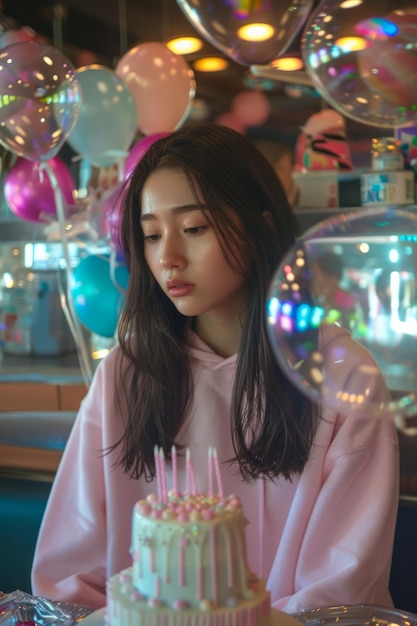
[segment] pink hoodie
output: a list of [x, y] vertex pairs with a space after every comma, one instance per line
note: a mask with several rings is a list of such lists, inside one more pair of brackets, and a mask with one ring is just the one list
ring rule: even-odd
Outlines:
[[[252, 484], [243, 482], [236, 470], [223, 467], [222, 474], [225, 493], [235, 493], [241, 500], [248, 520], [247, 533], [248, 558], [252, 570], [267, 579], [274, 607], [289, 612], [329, 605], [364, 603], [392, 606], [388, 585], [398, 500], [399, 470], [397, 436], [392, 420], [361, 417], [345, 418], [325, 410], [319, 425], [310, 457], [301, 476], [297, 476], [290, 482], [281, 478], [275, 481], [259, 480]], [[95, 608], [104, 607], [106, 578], [131, 565], [130, 548], [132, 508], [136, 501], [157, 490], [155, 484], [128, 478], [116, 464], [117, 452], [104, 456], [101, 452], [122, 436], [124, 419], [117, 409], [115, 382], [116, 347], [99, 366], [88, 394], [82, 405], [54, 483], [39, 536], [33, 570], [33, 593], [46, 598], [77, 603]], [[194, 333], [190, 350], [195, 361], [194, 374], [195, 393], [186, 425], [177, 442], [189, 447], [200, 492], [208, 489], [207, 452], [209, 445], [216, 447], [221, 462], [233, 456], [229, 427], [231, 393], [235, 372], [236, 356], [225, 359], [212, 352]], [[351, 369], [345, 364], [344, 380], [354, 375], [358, 358], [367, 358], [360, 347], [352, 343], [354, 356]], [[371, 393], [384, 399], [386, 391], [382, 379], [375, 376]], [[181, 456], [178, 460], [178, 485], [183, 489], [186, 480]], [[345, 331], [338, 329], [343, 342], [350, 341]], [[171, 476], [168, 469], [167, 484], [171, 487]]]

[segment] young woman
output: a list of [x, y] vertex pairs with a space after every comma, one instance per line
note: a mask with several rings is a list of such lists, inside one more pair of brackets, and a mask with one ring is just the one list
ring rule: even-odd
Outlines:
[[[119, 344], [101, 363], [79, 413], [54, 484], [39, 536], [33, 571], [33, 592], [44, 597], [69, 601], [97, 608], [105, 605], [105, 579], [130, 565], [131, 510], [136, 501], [155, 491], [154, 445], [162, 446], [168, 460], [174, 443], [178, 452], [178, 486], [185, 490], [185, 449], [189, 447], [200, 492], [208, 489], [207, 447], [215, 446], [222, 468], [224, 491], [239, 496], [249, 523], [247, 527], [248, 560], [254, 572], [267, 579], [274, 607], [290, 612], [309, 607], [347, 603], [391, 604], [388, 586], [398, 495], [398, 456], [396, 431], [391, 420], [338, 415], [325, 407], [315, 407], [289, 381], [275, 360], [267, 337], [265, 303], [271, 278], [285, 252], [292, 246], [297, 236], [296, 221], [273, 169], [254, 146], [235, 131], [216, 125], [189, 125], [154, 143], [138, 164], [131, 177], [122, 215], [122, 241], [131, 278], [119, 327]], [[353, 364], [366, 355], [341, 328], [334, 331], [352, 346], [352, 363], [344, 365], [346, 375], [355, 376]], [[375, 375], [369, 387], [370, 400], [387, 398], [382, 377]]]

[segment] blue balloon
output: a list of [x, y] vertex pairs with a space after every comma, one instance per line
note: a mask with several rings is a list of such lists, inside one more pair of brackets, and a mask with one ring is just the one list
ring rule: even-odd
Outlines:
[[99, 65], [84, 66], [75, 73], [83, 95], [83, 102], [75, 125], [68, 138], [68, 142], [73, 149], [86, 160], [99, 167], [107, 167], [113, 165], [118, 159], [125, 158], [128, 154], [128, 149], [136, 134], [136, 105], [133, 95], [125, 82], [110, 69]]
[[81, 260], [73, 272], [73, 283], [71, 287], [71, 292], [76, 313], [81, 323], [88, 329], [98, 335], [109, 338], [113, 336], [116, 330], [120, 313], [124, 303], [126, 291], [129, 279], [129, 273], [125, 265], [120, 264], [115, 266], [114, 276], [111, 275], [110, 255], [104, 254], [102, 255], [91, 255]]

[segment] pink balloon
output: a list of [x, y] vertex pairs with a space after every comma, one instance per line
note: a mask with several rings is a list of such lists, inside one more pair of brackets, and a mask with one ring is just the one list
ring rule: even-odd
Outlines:
[[239, 93], [233, 98], [231, 106], [231, 113], [240, 120], [246, 126], [257, 126], [264, 123], [268, 118], [270, 114], [270, 103], [267, 97], [262, 92], [254, 91], [244, 91]]
[[125, 81], [134, 96], [137, 107], [137, 127], [145, 135], [162, 132], [168, 132], [180, 127], [186, 119], [191, 109], [196, 87], [193, 71], [182, 56], [173, 54], [164, 44], [156, 42], [148, 42], [136, 46], [127, 52], [119, 61], [115, 70], [116, 74]]
[[125, 179], [129, 177], [145, 153], [152, 144], [159, 139], [167, 136], [170, 133], [164, 132], [160, 132], [149, 135], [139, 140], [131, 149], [126, 159], [124, 166], [124, 177]]
[[[45, 165], [20, 157], [7, 173], [5, 177], [4, 194], [6, 202], [12, 212], [22, 219], [37, 222], [48, 222], [48, 216], [56, 216], [56, 205], [54, 191]], [[75, 184], [69, 170], [64, 162], [58, 157], [53, 157], [48, 163], [56, 177], [59, 188], [67, 204], [73, 204], [73, 192], [75, 188]]]
[[245, 124], [237, 117], [230, 112], [226, 112], [221, 114], [215, 119], [215, 123], [232, 129], [242, 134], [245, 134], [246, 128]]

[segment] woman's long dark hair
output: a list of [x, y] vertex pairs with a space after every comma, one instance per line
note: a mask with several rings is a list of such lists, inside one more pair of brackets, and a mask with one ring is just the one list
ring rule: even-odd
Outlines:
[[[167, 457], [184, 420], [193, 389], [187, 339], [189, 319], [180, 314], [158, 286], [145, 261], [143, 236], [140, 222], [142, 189], [149, 175], [159, 168], [179, 169], [186, 174], [198, 202], [200, 197], [206, 215], [215, 230], [227, 261], [246, 277], [248, 294], [242, 313], [243, 330], [233, 391], [230, 424], [236, 462], [244, 479], [250, 482], [262, 475], [272, 478], [282, 475], [286, 478], [301, 472], [308, 458], [315, 431], [314, 411], [310, 401], [293, 386], [277, 364], [267, 337], [265, 307], [271, 278], [284, 254], [294, 243], [298, 235], [297, 222], [274, 170], [251, 142], [235, 131], [215, 124], [199, 124], [186, 126], [155, 142], [138, 163], [128, 183], [121, 217], [121, 241], [130, 273], [129, 284], [119, 326], [119, 341], [122, 354], [129, 364], [128, 371], [120, 367], [117, 384], [123, 391], [128, 413], [124, 436], [111, 449], [122, 446], [118, 462], [134, 479], [143, 476], [148, 480], [155, 476], [154, 445], [162, 446]], [[241, 227], [236, 227], [236, 216]]]

